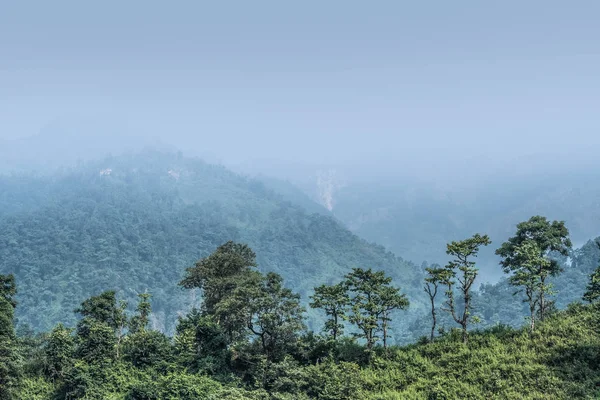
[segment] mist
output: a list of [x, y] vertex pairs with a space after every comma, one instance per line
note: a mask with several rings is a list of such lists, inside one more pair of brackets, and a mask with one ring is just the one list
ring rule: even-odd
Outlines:
[[469, 1], [458, 5], [410, 5], [387, 2], [373, 8], [352, 2], [305, 3], [295, 6], [266, 1], [258, 4], [202, 5], [190, 2], [174, 7], [145, 2], [84, 5], [74, 2], [59, 2], [48, 5], [41, 3], [33, 7], [21, 3], [4, 6], [1, 15], [0, 136], [7, 140], [35, 135], [54, 125], [70, 126], [72, 120], [84, 118], [114, 125], [131, 136], [158, 139], [191, 154], [209, 153], [226, 164], [248, 166], [275, 163], [336, 165], [393, 176], [397, 174], [432, 177], [470, 171], [471, 175], [536, 167], [576, 166], [593, 160], [600, 141], [596, 111], [600, 98], [600, 61], [597, 20], [600, 5], [588, 1], [571, 8], [560, 2], [510, 2], [492, 6]]
[[[203, 4], [183, 1], [176, 6], [151, 2], [104, 2], [96, 4], [60, 2], [3, 5], [0, 14], [0, 161], [3, 170], [56, 166], [151, 147], [200, 157], [246, 175], [270, 177], [290, 181], [319, 201], [318, 176], [325, 174], [336, 181], [326, 207], [335, 212], [341, 196], [355, 197], [346, 187], [364, 187], [365, 192], [393, 187], [418, 194], [415, 198], [438, 199], [463, 205], [497, 191], [507, 199], [519, 184], [543, 177], [544, 182], [567, 181], [571, 175], [586, 176], [600, 167], [597, 158], [600, 142], [597, 108], [600, 103], [600, 4], [588, 0], [571, 6], [559, 1], [483, 3], [470, 1], [457, 4], [380, 2], [375, 6], [357, 2], [304, 2], [297, 4], [269, 2]], [[593, 232], [591, 227], [576, 237], [581, 241]]]

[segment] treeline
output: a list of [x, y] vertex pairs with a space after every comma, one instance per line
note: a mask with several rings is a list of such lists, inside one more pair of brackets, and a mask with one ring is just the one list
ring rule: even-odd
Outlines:
[[[2, 374], [2, 399], [21, 398], [107, 398], [119, 393], [129, 399], [188, 399], [204, 398], [210, 393], [218, 398], [229, 390], [248, 390], [261, 398], [281, 389], [277, 370], [292, 362], [314, 367], [315, 380], [321, 372], [318, 363], [347, 358], [365, 364], [369, 363], [380, 339], [387, 350], [389, 324], [393, 310], [408, 308], [408, 300], [383, 272], [354, 268], [339, 285], [316, 287], [311, 306], [323, 310], [330, 318], [325, 325], [326, 336], [319, 336], [306, 331], [304, 309], [301, 305], [299, 295], [284, 287], [282, 276], [272, 272], [263, 274], [256, 270], [256, 255], [246, 244], [228, 242], [187, 270], [180, 286], [190, 290], [200, 289], [202, 294], [200, 307], [179, 318], [173, 339], [158, 331], [149, 329], [151, 311], [150, 294], [140, 293], [135, 315], [127, 315], [128, 303], [118, 300], [115, 291], [107, 291], [84, 301], [75, 311], [80, 317], [75, 329], [60, 324], [47, 334], [17, 339], [12, 323], [16, 286], [12, 275], [2, 275], [3, 282], [2, 295], [7, 304], [3, 309], [7, 330], [5, 335], [7, 346], [5, 370]], [[343, 335], [343, 320], [355, 326], [353, 338], [365, 341], [364, 347]], [[126, 373], [127, 381], [114, 381], [113, 373]], [[18, 347], [26, 347], [26, 359], [21, 359]], [[141, 383], [138, 379], [142, 371], [150, 372]], [[335, 368], [351, 368], [343, 364], [336, 364]], [[22, 380], [24, 371], [30, 378]]]
[[[354, 268], [337, 284], [316, 286], [309, 305], [326, 316], [321, 335], [307, 330], [300, 296], [284, 286], [282, 276], [272, 272], [264, 274], [257, 270], [256, 255], [249, 246], [229, 241], [188, 269], [179, 286], [202, 294], [200, 306], [179, 317], [173, 338], [150, 328], [151, 294], [141, 293], [134, 314], [127, 313], [127, 302], [118, 300], [115, 291], [107, 291], [83, 301], [75, 311], [79, 320], [73, 329], [60, 324], [49, 333], [15, 332], [14, 319], [16, 284], [13, 275], [0, 275], [0, 399], [293, 399], [312, 398], [321, 399], [390, 398], [487, 398], [498, 396], [509, 398], [560, 398], [564, 395], [596, 394], [597, 363], [589, 364], [588, 357], [597, 357], [600, 342], [596, 330], [598, 316], [595, 307], [574, 306], [561, 314], [553, 308], [552, 287], [548, 280], [562, 270], [552, 254], [566, 254], [571, 245], [565, 223], [536, 216], [518, 225], [515, 235], [497, 249], [510, 282], [524, 298], [530, 311], [528, 331], [516, 331], [502, 326], [483, 332], [468, 330], [477, 321], [472, 312], [472, 290], [479, 271], [474, 261], [481, 247], [491, 245], [487, 235], [478, 235], [446, 246], [452, 259], [445, 267], [431, 266], [423, 286], [431, 301], [432, 334], [419, 345], [400, 348], [389, 344], [389, 327], [396, 311], [408, 309], [409, 300], [383, 271]], [[593, 304], [600, 298], [600, 267], [591, 275], [584, 299]], [[440, 310], [451, 316], [459, 329], [441, 330], [436, 337], [437, 316]], [[524, 370], [512, 364], [516, 358], [526, 363]], [[562, 359], [550, 349], [556, 343]], [[445, 296], [441, 308], [437, 297]], [[587, 351], [575, 346], [586, 345]]]

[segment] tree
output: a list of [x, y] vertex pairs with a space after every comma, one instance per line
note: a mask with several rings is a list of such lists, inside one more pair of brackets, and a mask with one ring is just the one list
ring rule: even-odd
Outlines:
[[[491, 242], [487, 235], [474, 234], [473, 237], [460, 241], [454, 241], [448, 244], [446, 253], [455, 258], [445, 266], [446, 271], [443, 276], [443, 284], [447, 286], [446, 296], [447, 298], [445, 310], [449, 312], [454, 320], [461, 326], [463, 343], [466, 343], [468, 339], [468, 323], [471, 316], [471, 289], [479, 271], [475, 264], [471, 259], [477, 257], [480, 247], [489, 245]], [[458, 279], [459, 286], [458, 288], [463, 298], [464, 304], [461, 314], [457, 309], [454, 299], [454, 286], [457, 282], [453, 280]]]
[[62, 380], [65, 376], [65, 372], [73, 363], [73, 359], [75, 347], [75, 342], [72, 333], [72, 329], [67, 328], [59, 323], [51, 332], [47, 339], [43, 348], [46, 362], [45, 369], [46, 373], [51, 380]]
[[403, 310], [408, 308], [409, 302], [405, 295], [400, 293], [400, 289], [390, 286], [385, 285], [380, 288], [378, 295], [379, 299], [379, 306], [381, 310], [381, 313], [379, 318], [381, 325], [383, 344], [384, 349], [387, 349], [387, 341], [389, 337], [388, 332], [389, 323], [391, 322], [391, 312], [399, 309]]
[[[553, 251], [567, 257], [572, 244], [569, 238], [569, 233], [563, 221], [555, 221], [549, 222], [544, 216], [533, 216], [527, 221], [518, 224], [516, 234], [496, 250], [496, 254], [502, 257], [500, 264], [505, 273], [512, 273], [523, 269], [524, 264], [538, 263], [529, 267], [530, 272], [537, 281], [537, 305], [540, 318], [543, 322], [547, 309], [546, 298], [551, 289], [548, 283], [549, 277], [557, 276], [561, 271], [559, 263], [550, 257]], [[537, 249], [537, 254], [534, 259], [532, 252], [533, 246]]]
[[15, 398], [21, 375], [21, 362], [18, 349], [14, 326], [14, 312], [16, 305], [14, 298], [17, 292], [14, 276], [12, 274], [8, 275], [0, 275], [0, 400], [9, 400]]
[[142, 293], [138, 294], [139, 300], [136, 310], [138, 314], [131, 318], [130, 325], [130, 333], [136, 333], [141, 331], [145, 331], [149, 321], [149, 317], [151, 313], [151, 305], [149, 300], [152, 296], [148, 293]]
[[282, 359], [286, 349], [296, 342], [298, 332], [305, 329], [304, 320], [304, 309], [300, 304], [300, 296], [283, 286], [283, 278], [278, 274], [271, 272], [260, 279], [259, 285], [244, 288], [237, 293], [238, 299], [247, 303], [249, 311], [248, 315], [247, 326], [250, 332], [258, 338], [262, 352], [268, 363], [272, 361]]
[[442, 268], [437, 264], [429, 268], [425, 268], [428, 274], [425, 280], [424, 290], [427, 294], [430, 300], [432, 320], [432, 325], [430, 337], [430, 341], [434, 340], [435, 329], [437, 324], [437, 316], [435, 300], [439, 289], [439, 285], [449, 280], [448, 272], [449, 272], [446, 268]]
[[172, 348], [170, 340], [166, 335], [161, 332], [153, 330], [142, 330], [128, 335], [127, 339], [124, 343], [123, 350], [123, 359], [130, 362], [135, 367], [140, 368], [157, 366], [160, 362], [166, 362], [170, 361], [172, 353]]
[[76, 357], [82, 359], [89, 363], [100, 363], [109, 360], [114, 360], [116, 357], [117, 338], [113, 329], [105, 323], [89, 318], [85, 318], [78, 323], [77, 330], [77, 342]]
[[202, 303], [201, 308], [203, 315], [211, 316], [219, 326], [223, 328], [231, 343], [243, 337], [246, 326], [246, 314], [238, 312], [245, 310], [245, 306], [237, 310], [226, 307], [223, 307], [224, 303], [231, 302], [233, 294], [239, 286], [243, 286], [247, 282], [256, 280], [258, 272], [252, 269], [256, 266], [256, 254], [246, 245], [229, 241], [223, 245], [219, 246], [214, 253], [198, 261], [195, 266], [187, 269], [184, 279], [180, 282], [180, 286], [189, 289], [202, 289]]
[[77, 325], [77, 336], [79, 340], [77, 351], [78, 356], [89, 361], [101, 361], [105, 359], [119, 358], [120, 344], [124, 334], [124, 330], [127, 325], [127, 318], [125, 314], [126, 303], [122, 301], [117, 303], [115, 291], [106, 291], [97, 296], [93, 296], [81, 303], [81, 306], [75, 311], [83, 316]]
[[[583, 300], [592, 303], [597, 302], [600, 298], [600, 264], [595, 270], [589, 277], [589, 282], [586, 288], [586, 291], [583, 296]], [[598, 247], [600, 250], [600, 242], [595, 242]]]
[[308, 304], [313, 308], [323, 309], [325, 313], [329, 318], [325, 323], [324, 330], [329, 333], [334, 341], [343, 333], [344, 326], [343, 321], [347, 319], [346, 315], [346, 311], [349, 301], [347, 289], [343, 283], [333, 285], [322, 285], [314, 288], [314, 294], [311, 296], [312, 302]]
[[228, 339], [222, 327], [218, 325], [210, 318], [204, 315], [196, 309], [192, 309], [185, 317], [180, 317], [176, 329], [176, 333], [174, 338], [175, 348], [178, 358], [178, 362], [187, 368], [190, 372], [203, 372], [212, 375], [224, 374], [229, 370], [231, 358], [231, 353], [228, 348]]
[[116, 331], [124, 325], [124, 302], [117, 305], [116, 292], [111, 290], [112, 291], [106, 291], [97, 296], [93, 296], [83, 301], [80, 307], [75, 310], [75, 312], [81, 314], [82, 317], [86, 318], [90, 318], [98, 322], [104, 323]]
[[548, 271], [550, 267], [550, 260], [540, 255], [540, 251], [538, 245], [533, 241], [526, 241], [514, 248], [514, 254], [520, 261], [519, 266], [512, 269], [512, 274], [508, 279], [510, 284], [514, 286], [520, 286], [524, 288], [514, 293], [516, 294], [524, 290], [526, 298], [524, 301], [528, 303], [530, 314], [530, 332], [533, 332], [535, 328], [536, 310], [540, 300], [545, 295], [551, 294], [551, 284], [544, 284], [545, 276], [543, 271]]
[[367, 351], [370, 357], [374, 346], [378, 340], [377, 332], [382, 331], [383, 335], [384, 347], [387, 347], [388, 327], [391, 311], [398, 309], [406, 309], [409, 303], [404, 294], [400, 294], [399, 289], [390, 285], [391, 279], [382, 271], [375, 272], [371, 269], [354, 268], [345, 278], [345, 284], [351, 293], [350, 302], [352, 313], [349, 317], [349, 321], [357, 326], [361, 332], [360, 336], [366, 341]]

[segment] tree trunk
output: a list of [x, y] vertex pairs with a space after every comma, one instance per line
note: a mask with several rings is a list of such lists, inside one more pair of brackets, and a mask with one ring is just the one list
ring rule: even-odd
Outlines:
[[333, 335], [333, 339], [335, 343], [337, 341], [338, 323], [338, 318], [337, 313], [334, 313], [333, 316], [334, 320]]
[[465, 290], [463, 294], [464, 298], [464, 310], [461, 324], [463, 329], [463, 333], [462, 338], [464, 343], [466, 344], [468, 340], [468, 336], [467, 329], [469, 313], [470, 301], [470, 294], [468, 290], [469, 289]]
[[536, 301], [534, 298], [534, 293], [533, 289], [526, 289], [529, 302], [530, 314], [530, 331], [531, 335], [534, 331], [535, 327], [535, 317]]
[[384, 320], [382, 325], [383, 331], [383, 346], [387, 351], [387, 321], [385, 320], [386, 316], [384, 314]]
[[433, 342], [434, 340], [434, 335], [437, 321], [436, 320], [436, 315], [435, 310], [436, 309], [432, 308], [432, 317], [433, 321], [431, 330], [430, 341]]
[[430, 341], [433, 342], [437, 320], [436, 321], [435, 301], [435, 297], [437, 293], [437, 285], [435, 286], [435, 290], [432, 294], [432, 292], [430, 288], [426, 288], [426, 292], [429, 295], [431, 304], [432, 326], [431, 330]]
[[544, 320], [545, 308], [544, 294], [545, 288], [545, 284], [544, 279], [543, 277], [541, 281], [540, 300], [540, 319], [543, 323]]

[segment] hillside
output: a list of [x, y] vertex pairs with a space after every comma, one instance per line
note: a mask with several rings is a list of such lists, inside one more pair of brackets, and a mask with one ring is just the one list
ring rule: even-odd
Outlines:
[[[364, 347], [345, 341], [337, 344], [334, 356], [323, 354], [324, 342], [305, 337], [299, 339], [299, 346], [290, 348], [289, 353], [265, 369], [250, 363], [232, 373], [242, 375], [243, 381], [216, 375], [208, 363], [199, 369], [190, 359], [204, 362], [215, 353], [227, 359], [229, 352], [214, 353], [212, 337], [196, 336], [208, 352], [182, 352], [180, 335], [172, 341], [157, 332], [144, 331], [126, 335], [124, 343], [124, 355], [115, 357], [113, 346], [106, 347], [93, 354], [82, 353], [90, 339], [79, 329], [75, 335], [59, 325], [46, 337], [19, 336], [20, 350], [25, 357], [25, 374], [15, 388], [15, 399], [49, 400], [54, 398], [166, 400], [187, 399], [287, 400], [292, 399], [350, 400], [433, 399], [592, 399], [600, 396], [600, 366], [598, 362], [600, 311], [598, 304], [586, 305], [575, 303], [537, 326], [533, 335], [526, 329], [515, 329], [504, 326], [472, 333], [467, 344], [461, 342], [459, 332], [450, 332], [430, 343], [423, 342], [404, 347], [378, 348], [371, 362], [365, 362]], [[115, 346], [114, 332], [110, 329], [103, 331], [105, 340]]]
[[153, 293], [154, 327], [171, 333], [178, 314], [197, 303], [193, 296], [176, 287], [185, 269], [229, 239], [247, 243], [256, 251], [260, 271], [276, 271], [284, 276], [288, 285], [306, 300], [314, 286], [336, 281], [353, 267], [369, 267], [386, 270], [409, 295], [419, 292], [421, 277], [417, 267], [372, 244], [360, 239], [330, 217], [309, 213], [285, 200], [256, 181], [239, 176], [221, 167], [173, 154], [145, 153], [140, 155], [115, 157], [58, 172], [50, 176], [14, 175], [0, 177], [0, 273], [14, 273], [19, 283], [17, 319], [41, 331], [48, 330], [59, 321], [71, 326], [76, 321], [72, 311], [88, 295], [111, 289], [117, 289], [119, 296], [131, 302], [137, 294], [147, 291]]
[[[359, 236], [382, 245], [405, 258], [416, 261], [425, 260], [442, 264], [446, 263], [445, 244], [452, 240], [459, 240], [476, 232], [487, 233], [496, 245], [512, 234], [517, 223], [535, 215], [544, 215], [550, 219], [564, 220], [570, 231], [574, 245], [581, 246], [591, 238], [600, 235], [600, 190], [597, 184], [599, 175], [593, 170], [581, 170], [554, 172], [550, 175], [532, 174], [510, 177], [491, 177], [477, 181], [467, 180], [454, 184], [437, 180], [428, 183], [403, 180], [350, 183], [336, 193], [336, 200], [333, 215]], [[491, 247], [481, 252], [480, 263], [486, 280], [495, 281], [503, 274]]]
[[[474, 315], [479, 316], [480, 322], [474, 326], [479, 329], [488, 328], [501, 324], [517, 328], [523, 325], [528, 314], [526, 303], [523, 302], [524, 297], [523, 293], [516, 293], [518, 289], [510, 285], [505, 276], [496, 283], [482, 283], [479, 279], [477, 291], [473, 295]], [[600, 263], [600, 250], [597, 245], [600, 241], [600, 236], [571, 251], [569, 262], [563, 257], [559, 259], [562, 271], [558, 276], [550, 279], [553, 286], [554, 295], [550, 297], [557, 309], [564, 309], [570, 304], [581, 300], [591, 275]], [[410, 324], [409, 331], [413, 333], [414, 338], [426, 335], [431, 326], [431, 315], [423, 314]], [[440, 318], [441, 324], [446, 327], [457, 326], [447, 313], [441, 313]]]

